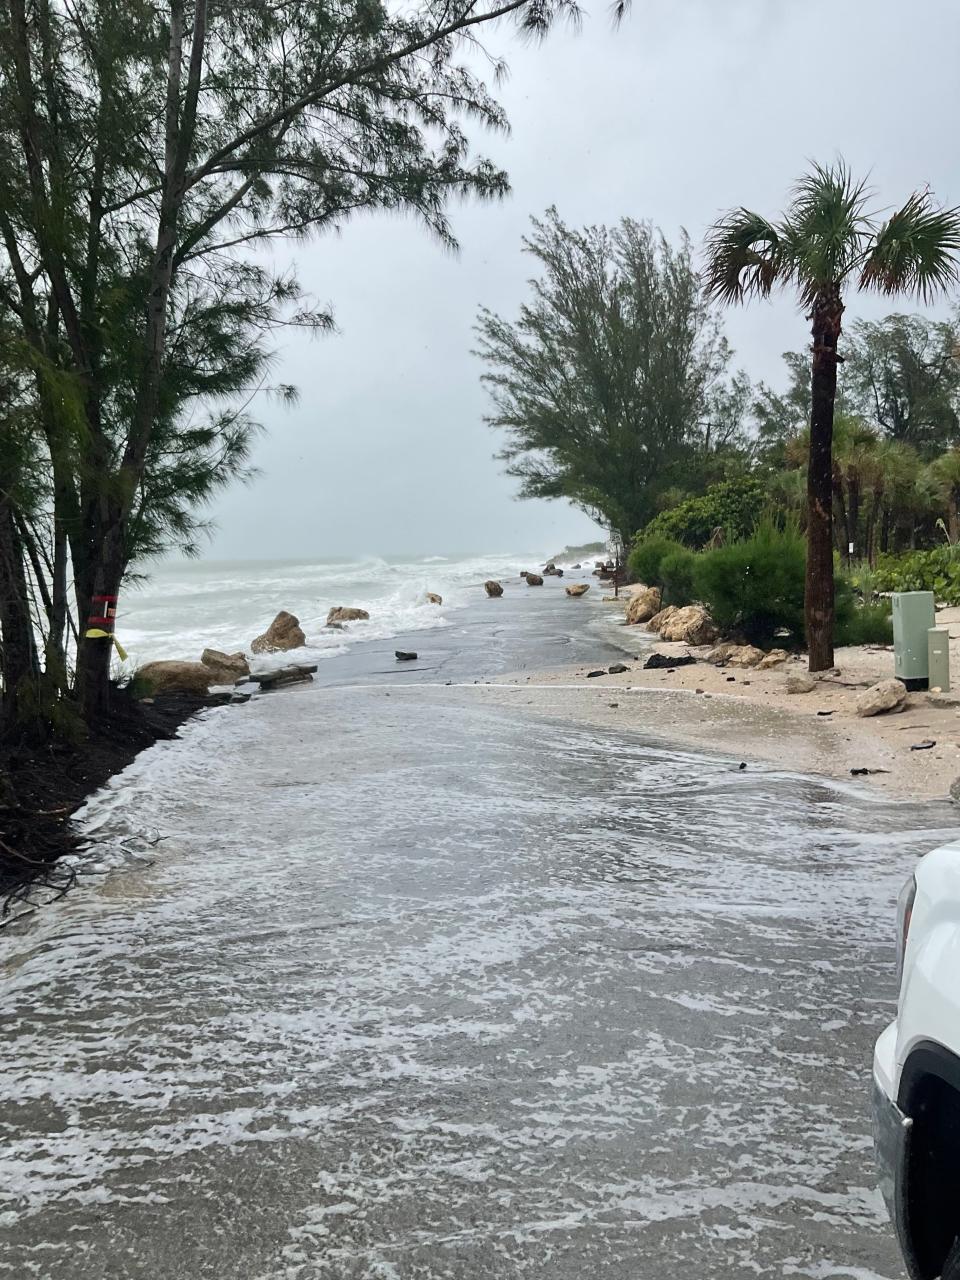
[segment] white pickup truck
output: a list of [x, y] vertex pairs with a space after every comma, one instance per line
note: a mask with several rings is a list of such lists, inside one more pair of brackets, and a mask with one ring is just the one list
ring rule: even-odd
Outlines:
[[898, 922], [899, 963], [901, 982], [896, 1020], [882, 1032], [875, 1047], [873, 1093], [875, 1140], [883, 1192], [912, 1280], [960, 1280], [960, 844], [943, 846], [926, 856], [900, 895]]

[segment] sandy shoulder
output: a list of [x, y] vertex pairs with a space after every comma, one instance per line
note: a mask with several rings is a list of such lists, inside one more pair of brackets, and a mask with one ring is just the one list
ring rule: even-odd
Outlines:
[[[643, 670], [643, 658], [653, 651], [674, 656], [705, 653], [686, 645], [661, 643], [648, 635], [638, 656], [624, 655], [627, 673], [588, 678], [589, 665], [508, 675], [498, 680], [507, 702], [520, 696], [530, 711], [595, 725], [644, 734], [674, 744], [703, 748], [778, 767], [850, 780], [854, 769], [878, 770], [857, 779], [889, 793], [915, 797], [944, 797], [960, 772], [960, 694], [911, 693], [903, 711], [865, 719], [855, 715], [855, 699], [862, 689], [893, 674], [893, 650], [879, 647], [837, 650], [838, 674], [820, 678], [813, 692], [793, 696], [786, 692], [786, 673], [805, 670], [804, 660], [794, 657], [780, 667], [765, 671], [718, 668], [704, 662], [671, 670]], [[960, 618], [943, 618], [957, 634], [953, 670], [960, 673]], [[628, 644], [635, 649], [641, 628], [631, 627]], [[910, 750], [916, 744], [933, 740], [934, 748]]]

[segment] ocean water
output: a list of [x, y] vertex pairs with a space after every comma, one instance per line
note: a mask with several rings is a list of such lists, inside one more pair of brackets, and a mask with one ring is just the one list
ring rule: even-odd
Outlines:
[[[127, 669], [158, 658], [198, 659], [205, 646], [227, 651], [249, 650], [251, 641], [264, 631], [281, 608], [296, 615], [307, 636], [307, 648], [297, 655], [312, 662], [344, 653], [357, 646], [402, 635], [450, 627], [463, 610], [484, 598], [483, 583], [489, 578], [518, 582], [521, 570], [542, 568], [546, 554], [542, 551], [444, 557], [437, 555], [413, 559], [362, 558], [355, 560], [308, 559], [164, 562], [152, 568], [145, 581], [128, 587], [121, 599], [116, 635], [129, 655]], [[366, 608], [371, 620], [345, 624], [343, 631], [324, 629], [328, 611], [337, 605]], [[428, 591], [443, 596], [442, 607], [427, 603]]]

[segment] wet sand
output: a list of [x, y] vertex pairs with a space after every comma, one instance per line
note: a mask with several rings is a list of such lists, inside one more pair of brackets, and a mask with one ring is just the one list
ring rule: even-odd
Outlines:
[[[773, 766], [837, 778], [855, 777], [888, 794], [921, 798], [944, 798], [960, 772], [960, 693], [919, 692], [909, 695], [905, 707], [898, 712], [861, 719], [855, 712], [856, 697], [864, 688], [894, 675], [893, 649], [878, 646], [837, 650], [837, 670], [818, 679], [814, 692], [796, 695], [786, 693], [787, 673], [807, 671], [803, 657], [792, 657], [782, 666], [765, 671], [722, 668], [703, 662], [673, 669], [643, 670], [643, 660], [653, 651], [675, 657], [690, 653], [703, 658], [710, 649], [661, 642], [644, 627], [619, 626], [616, 606], [609, 606], [609, 634], [626, 652], [627, 673], [589, 678], [587, 672], [612, 664], [598, 661], [515, 673], [499, 678], [498, 685], [525, 691], [524, 703], [544, 715], [650, 735], [667, 742], [717, 751]], [[939, 614], [937, 624], [950, 626], [953, 669], [960, 672], [960, 609]], [[931, 749], [910, 749], [927, 740], [936, 743]], [[853, 770], [877, 771], [855, 776]]]

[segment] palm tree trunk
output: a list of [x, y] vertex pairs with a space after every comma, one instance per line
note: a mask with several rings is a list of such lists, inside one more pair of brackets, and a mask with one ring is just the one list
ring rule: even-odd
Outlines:
[[841, 329], [843, 306], [838, 287], [834, 286], [818, 294], [811, 314], [813, 342], [811, 384], [811, 424], [807, 487], [808, 506], [805, 593], [805, 617], [810, 672], [830, 669], [834, 663], [833, 640], [834, 613], [833, 516], [832, 509], [833, 487], [832, 446], [837, 377], [837, 345]]

